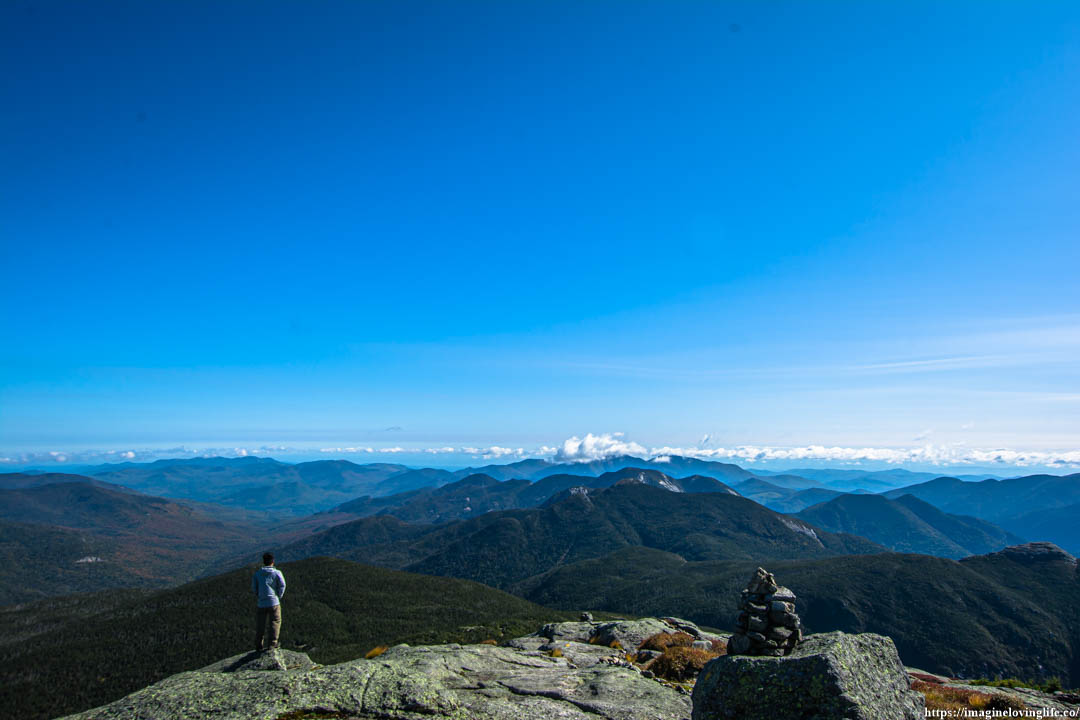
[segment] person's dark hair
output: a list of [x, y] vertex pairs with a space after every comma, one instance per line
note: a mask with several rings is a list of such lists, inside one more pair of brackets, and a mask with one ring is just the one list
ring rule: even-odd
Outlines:
[[267, 566], [273, 564], [274, 560], [273, 554], [269, 552], [263, 554], [262, 558], [264, 566]]

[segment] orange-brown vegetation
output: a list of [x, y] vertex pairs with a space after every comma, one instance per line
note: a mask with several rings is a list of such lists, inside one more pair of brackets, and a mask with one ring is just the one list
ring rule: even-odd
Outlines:
[[639, 649], [644, 650], [650, 650], [664, 652], [671, 647], [690, 647], [695, 639], [691, 635], [685, 632], [677, 632], [675, 633], [658, 633], [651, 636], [641, 643]]
[[980, 711], [995, 710], [1023, 710], [1027, 706], [1018, 699], [1000, 694], [993, 694], [945, 686], [921, 680], [914, 680], [911, 685], [912, 689], [922, 692], [926, 698], [926, 710], [941, 710], [956, 714], [964, 710], [976, 710]]
[[660, 656], [648, 663], [647, 668], [658, 677], [675, 682], [684, 682], [694, 679], [700, 672], [706, 663], [720, 654], [696, 648], [683, 646], [671, 646]]

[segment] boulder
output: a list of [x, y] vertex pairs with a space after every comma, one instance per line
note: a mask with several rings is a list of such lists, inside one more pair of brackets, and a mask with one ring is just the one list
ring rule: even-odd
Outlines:
[[587, 642], [595, 633], [598, 623], [592, 622], [560, 622], [545, 624], [536, 634], [552, 641], [570, 641]]
[[722, 656], [710, 661], [699, 676], [693, 692], [693, 720], [801, 720], [805, 718], [820, 718], [856, 720], [914, 720], [925, 716], [925, 697], [911, 689], [908, 675], [890, 638], [872, 634], [849, 634], [834, 632], [807, 636], [787, 657]]
[[647, 638], [659, 633], [671, 633], [678, 632], [675, 628], [655, 618], [645, 618], [638, 620], [624, 620], [608, 622], [598, 625], [591, 639], [594, 643], [607, 646], [617, 642], [624, 649], [630, 651], [636, 650]]
[[535, 650], [550, 643], [567, 642], [590, 643], [607, 646], [617, 641], [623, 650], [631, 652], [639, 648], [645, 639], [659, 633], [685, 632], [696, 640], [727, 642], [730, 636], [711, 633], [700, 629], [696, 624], [680, 618], [665, 617], [633, 620], [563, 622], [546, 624], [536, 633], [509, 641], [507, 645], [521, 649]]

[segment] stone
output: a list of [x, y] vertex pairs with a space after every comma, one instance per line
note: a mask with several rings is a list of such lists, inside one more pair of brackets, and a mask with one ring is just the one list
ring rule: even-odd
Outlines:
[[751, 642], [747, 635], [740, 633], [736, 633], [728, 640], [728, 654], [735, 655], [742, 655], [750, 651]]
[[757, 568], [753, 577], [747, 586], [746, 590], [751, 593], [764, 594], [768, 594], [776, 592], [779, 587], [776, 583], [772, 574], [759, 567]]
[[769, 604], [769, 609], [770, 613], [778, 612], [785, 613], [794, 613], [795, 607], [793, 602], [789, 602], [773, 600]]
[[594, 619], [592, 614], [589, 612], [582, 612], [579, 619], [583, 622], [593, 622]]
[[763, 632], [767, 630], [769, 626], [768, 621], [764, 618], [752, 616], [748, 619], [747, 627], [749, 631], [759, 632]]
[[769, 612], [769, 620], [772, 624], [792, 628], [796, 627], [801, 624], [798, 616], [792, 612]]
[[573, 641], [588, 642], [595, 632], [597, 624], [589, 622], [562, 622], [558, 623], [550, 623], [543, 626], [536, 634], [553, 641]]
[[691, 647], [702, 650], [708, 651], [712, 651], [712, 642], [705, 640], [696, 640], [692, 642]]
[[781, 586], [773, 593], [763, 598], [762, 601], [780, 601], [794, 603], [796, 599], [795, 594], [790, 589]]
[[925, 713], [924, 696], [910, 689], [909, 679], [890, 638], [872, 634], [848, 634], [835, 632], [808, 636], [786, 657], [721, 656], [707, 663], [699, 676], [693, 692], [693, 720], [802, 720], [806, 718], [821, 718], [855, 720], [921, 720]]
[[767, 636], [768, 638], [777, 642], [782, 643], [792, 635], [794, 631], [784, 627], [774, 627], [769, 630]]
[[[105, 706], [70, 716], [67, 720], [230, 720], [234, 719], [273, 720], [290, 713], [361, 718], [515, 720], [526, 718], [564, 718], [568, 720], [683, 720], [691, 714], [691, 698], [678, 689], [664, 685], [611, 658], [587, 667], [575, 667], [567, 658], [508, 647], [454, 644], [425, 647], [395, 646], [373, 660], [360, 659], [329, 666], [267, 671], [248, 669], [242, 654], [196, 671], [180, 673]], [[291, 655], [282, 652], [279, 656], [288, 669]], [[587, 652], [601, 653], [605, 649], [592, 646]]]
[[702, 639], [712, 639], [719, 636], [712, 635], [700, 629], [694, 623], [680, 618], [672, 617], [663, 617], [659, 619], [673, 628], [677, 631], [685, 632], [695, 638]]
[[655, 618], [645, 618], [638, 620], [625, 620], [606, 622], [597, 625], [593, 634], [590, 639], [597, 644], [609, 646], [616, 641], [624, 650], [635, 651], [648, 638], [659, 633], [673, 633], [674, 629], [669, 625]]

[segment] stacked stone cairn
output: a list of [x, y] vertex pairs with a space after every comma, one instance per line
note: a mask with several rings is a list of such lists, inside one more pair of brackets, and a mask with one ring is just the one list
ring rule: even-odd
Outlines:
[[777, 585], [772, 574], [759, 567], [741, 595], [741, 607], [736, 623], [736, 631], [728, 641], [727, 649], [728, 655], [770, 656], [779, 657], [789, 655], [802, 639], [801, 621], [795, 611], [795, 595], [789, 589]]

